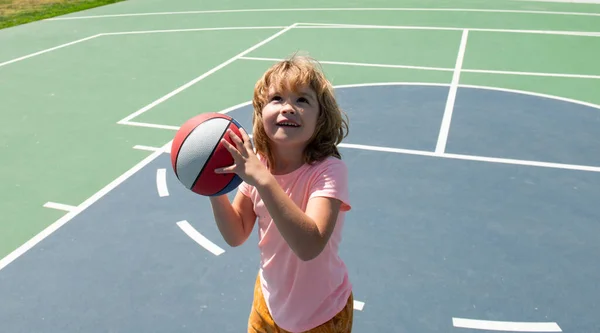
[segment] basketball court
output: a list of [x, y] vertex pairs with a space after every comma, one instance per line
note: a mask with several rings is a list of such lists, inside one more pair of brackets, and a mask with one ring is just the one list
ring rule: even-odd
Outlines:
[[341, 253], [349, 267], [355, 295], [355, 332], [599, 332], [598, 269], [600, 222], [600, 63], [600, 6], [520, 1], [458, 1], [442, 4], [433, 1], [359, 2], [306, 2], [294, 8], [274, 1], [213, 3], [151, 0], [125, 2], [0, 31], [0, 69], [0, 99], [2, 103], [2, 218], [0, 233], [0, 321], [3, 332], [245, 332], [258, 265], [257, 232], [241, 247], [228, 248], [216, 228], [208, 199], [189, 192], [177, 180], [170, 166], [169, 147], [177, 127], [194, 115], [205, 112], [229, 113], [251, 133], [251, 101], [254, 83], [271, 64], [299, 50], [318, 58], [350, 120], [350, 134], [340, 148], [350, 172], [350, 197], [353, 208], [347, 215]]

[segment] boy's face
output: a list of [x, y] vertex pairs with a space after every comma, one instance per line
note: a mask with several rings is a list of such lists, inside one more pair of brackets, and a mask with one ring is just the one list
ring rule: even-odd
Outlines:
[[296, 93], [288, 87], [282, 90], [274, 86], [270, 86], [267, 102], [262, 111], [263, 126], [267, 135], [272, 142], [279, 146], [296, 146], [303, 149], [313, 134], [319, 114], [319, 105], [316, 94], [313, 90], [305, 86], [299, 86]]

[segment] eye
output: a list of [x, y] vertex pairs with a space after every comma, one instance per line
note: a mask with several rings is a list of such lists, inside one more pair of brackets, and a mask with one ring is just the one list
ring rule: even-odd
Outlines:
[[305, 97], [301, 97], [297, 100], [301, 103], [305, 103], [310, 104], [308, 100], [308, 99], [305, 98]]

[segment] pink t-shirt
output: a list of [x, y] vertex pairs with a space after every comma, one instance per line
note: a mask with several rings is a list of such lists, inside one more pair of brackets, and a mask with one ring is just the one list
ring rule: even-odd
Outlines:
[[279, 232], [256, 189], [243, 182], [238, 189], [252, 200], [258, 221], [259, 246], [261, 257], [261, 262], [259, 274], [264, 297], [269, 310], [276, 324], [287, 331], [296, 332], [305, 331], [326, 322], [338, 313], [346, 305], [352, 289], [346, 266], [338, 255], [345, 215], [346, 211], [350, 210], [347, 167], [343, 161], [332, 156], [312, 165], [306, 164], [292, 172], [284, 175], [275, 175], [276, 180], [282, 188], [304, 212], [309, 199], [316, 196], [332, 197], [341, 200], [342, 204], [335, 228], [326, 246], [319, 256], [309, 261], [303, 261], [296, 256]]

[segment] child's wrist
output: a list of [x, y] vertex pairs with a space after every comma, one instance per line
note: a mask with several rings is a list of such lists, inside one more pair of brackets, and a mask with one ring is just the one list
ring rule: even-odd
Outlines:
[[263, 172], [262, 172], [256, 180], [256, 187], [259, 188], [265, 188], [270, 186], [273, 181], [275, 181], [275, 179], [271, 173], [267, 171]]

